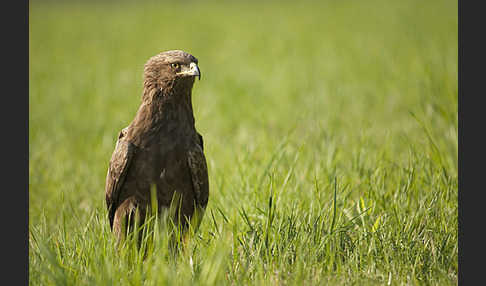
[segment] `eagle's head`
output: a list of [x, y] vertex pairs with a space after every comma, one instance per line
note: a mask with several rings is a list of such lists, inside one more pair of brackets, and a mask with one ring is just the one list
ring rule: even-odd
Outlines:
[[177, 94], [185, 94], [191, 91], [196, 75], [200, 80], [201, 74], [198, 65], [198, 60], [190, 54], [179, 50], [172, 50], [170, 51], [162, 52], [150, 58], [144, 66], [144, 94], [152, 94], [160, 92], [163, 96]]

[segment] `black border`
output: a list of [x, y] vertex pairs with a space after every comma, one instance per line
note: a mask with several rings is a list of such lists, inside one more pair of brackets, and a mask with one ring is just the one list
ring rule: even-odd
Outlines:
[[484, 120], [481, 115], [484, 115], [483, 106], [480, 102], [481, 98], [486, 96], [484, 89], [485, 75], [485, 60], [484, 53], [486, 49], [484, 42], [484, 11], [479, 5], [473, 6], [474, 1], [458, 0], [458, 124], [458, 179], [459, 183], [458, 190], [458, 285], [471, 285], [480, 284], [475, 281], [484, 281], [483, 274], [484, 259], [481, 255], [485, 244], [482, 233], [484, 222], [485, 200], [481, 198], [485, 188], [485, 183], [481, 180], [486, 174], [484, 166], [484, 151], [480, 152], [486, 145], [484, 137]]
[[28, 143], [29, 131], [28, 127], [29, 121], [29, 29], [28, 21], [29, 15], [29, 1], [12, 1], [5, 4], [0, 22], [3, 31], [2, 36], [2, 95], [2, 111], [0, 117], [2, 127], [0, 133], [2, 144], [2, 181], [8, 184], [2, 184], [1, 218], [2, 224], [2, 247], [4, 251], [2, 257], [5, 261], [2, 274], [9, 274], [2, 277], [3, 284], [22, 285], [28, 285], [28, 245], [29, 241], [28, 222], [29, 198], [28, 194], [29, 178], [29, 147]]

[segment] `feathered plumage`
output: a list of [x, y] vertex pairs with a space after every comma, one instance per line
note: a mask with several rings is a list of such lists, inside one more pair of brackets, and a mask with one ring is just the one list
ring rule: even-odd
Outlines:
[[149, 59], [144, 68], [144, 86], [141, 104], [133, 121], [119, 133], [117, 142], [109, 164], [106, 180], [106, 200], [110, 225], [119, 239], [124, 230], [123, 226], [127, 221], [127, 217], [138, 209], [142, 219], [151, 203], [151, 188], [155, 185], [159, 212], [168, 208], [175, 193], [181, 198], [180, 207], [176, 212], [175, 221], [179, 221], [183, 228], [187, 226], [187, 222], [198, 209], [199, 223], [208, 202], [209, 186], [206, 161], [203, 151], [203, 137], [195, 130], [191, 95], [195, 77], [200, 77], [197, 58], [185, 52], [176, 50], [161, 53]]

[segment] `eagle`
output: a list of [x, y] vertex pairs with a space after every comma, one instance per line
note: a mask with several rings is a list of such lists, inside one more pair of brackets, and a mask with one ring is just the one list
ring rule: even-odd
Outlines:
[[199, 226], [208, 202], [209, 186], [207, 165], [204, 153], [203, 136], [196, 131], [192, 103], [192, 90], [196, 77], [200, 79], [201, 75], [197, 59], [189, 53], [179, 50], [172, 50], [157, 54], [149, 59], [144, 66], [143, 85], [143, 93], [140, 106], [134, 118], [128, 126], [119, 132], [116, 144], [110, 160], [106, 179], [105, 196], [111, 230], [120, 241], [127, 232], [127, 227], [134, 225], [135, 214], [142, 222], [153, 209], [153, 194], [155, 193], [158, 214], [171, 208], [171, 204], [177, 198], [176, 209], [172, 218], [184, 232], [189, 223]]

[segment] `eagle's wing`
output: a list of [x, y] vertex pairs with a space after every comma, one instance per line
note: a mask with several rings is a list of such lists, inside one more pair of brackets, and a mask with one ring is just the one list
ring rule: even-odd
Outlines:
[[203, 151], [203, 143], [202, 136], [198, 133], [199, 141], [195, 148], [188, 151], [188, 164], [190, 169], [193, 187], [195, 193], [196, 205], [196, 212], [197, 212], [194, 216], [197, 220], [195, 227], [198, 227], [203, 215], [208, 202], [209, 190], [209, 183], [207, 165], [205, 157]]
[[105, 197], [109, 215], [110, 227], [113, 227], [114, 216], [119, 203], [118, 199], [120, 195], [121, 188], [123, 184], [135, 151], [135, 145], [125, 140], [127, 132], [127, 128], [124, 128], [119, 134], [115, 149], [112, 155], [107, 173], [105, 191]]

